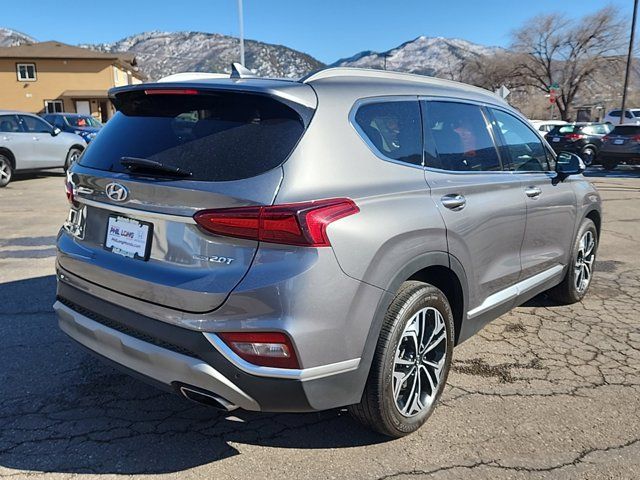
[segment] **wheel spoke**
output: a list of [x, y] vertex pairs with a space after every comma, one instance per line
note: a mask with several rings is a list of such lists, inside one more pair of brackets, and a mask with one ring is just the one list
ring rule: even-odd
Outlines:
[[396, 349], [392, 377], [392, 392], [397, 409], [404, 416], [411, 417], [423, 411], [430, 403], [429, 398], [434, 395], [437, 390], [446, 357], [446, 348], [447, 332], [443, 316], [438, 310], [432, 307], [426, 307], [413, 315], [407, 323]]

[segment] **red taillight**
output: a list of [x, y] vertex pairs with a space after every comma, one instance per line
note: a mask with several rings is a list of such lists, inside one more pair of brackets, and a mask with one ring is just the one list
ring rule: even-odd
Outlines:
[[286, 334], [278, 332], [236, 332], [232, 333], [218, 333], [218, 335], [236, 354], [246, 361], [256, 365], [280, 368], [284, 368], [295, 369], [299, 368], [299, 363], [290, 339]]
[[608, 135], [606, 135], [602, 138], [602, 142], [605, 143], [609, 142], [611, 139], [612, 138]]
[[584, 136], [580, 134], [576, 133], [569, 133], [564, 136], [565, 139], [569, 141], [576, 141], [580, 139], [584, 138]]
[[630, 138], [632, 139], [630, 140], [640, 143], [640, 134], [636, 135]]
[[67, 199], [69, 203], [75, 206], [77, 205], [75, 201], [74, 194], [74, 187], [72, 182], [67, 179], [65, 179], [65, 191]]
[[220, 235], [257, 240], [266, 242], [293, 245], [316, 247], [331, 246], [326, 233], [327, 226], [334, 221], [359, 212], [359, 208], [352, 200], [345, 198], [338, 198], [299, 203], [276, 205], [272, 206], [231, 208], [200, 211], [194, 215], [195, 222], [208, 232]]
[[192, 89], [151, 89], [143, 91], [147, 95], [197, 95], [199, 94], [198, 90]]

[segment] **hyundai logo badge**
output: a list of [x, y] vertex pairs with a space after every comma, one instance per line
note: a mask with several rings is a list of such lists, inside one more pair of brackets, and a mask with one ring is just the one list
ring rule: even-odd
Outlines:
[[105, 190], [108, 197], [110, 199], [117, 202], [121, 202], [126, 200], [128, 196], [128, 192], [127, 188], [120, 184], [114, 182], [107, 185]]

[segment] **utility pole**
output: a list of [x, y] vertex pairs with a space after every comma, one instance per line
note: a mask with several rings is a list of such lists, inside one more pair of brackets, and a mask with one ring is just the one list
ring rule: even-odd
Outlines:
[[240, 55], [240, 64], [245, 67], [245, 59], [244, 36], [243, 13], [243, 0], [238, 0], [238, 6], [239, 28]]
[[634, 0], [634, 6], [631, 27], [630, 39], [627, 60], [624, 84], [622, 99], [621, 114], [619, 124], [623, 124], [625, 117], [625, 113], [626, 99], [629, 79], [630, 75], [631, 65], [633, 53], [635, 30], [636, 18], [638, 6], [638, 0]]

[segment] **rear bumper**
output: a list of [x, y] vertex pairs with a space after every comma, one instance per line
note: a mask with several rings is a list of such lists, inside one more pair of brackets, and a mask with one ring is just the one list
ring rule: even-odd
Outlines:
[[285, 371], [279, 376], [273, 376], [279, 372], [263, 372], [264, 376], [248, 373], [227, 357], [228, 353], [215, 346], [214, 334], [191, 330], [150, 318], [100, 299], [59, 281], [55, 309], [61, 329], [69, 336], [93, 353], [125, 371], [164, 389], [178, 392], [181, 386], [187, 385], [214, 397], [230, 410], [236, 407], [248, 410], [278, 412], [308, 412], [343, 406], [357, 402], [361, 393], [359, 386], [364, 372], [358, 358], [355, 362], [342, 362], [299, 370]]

